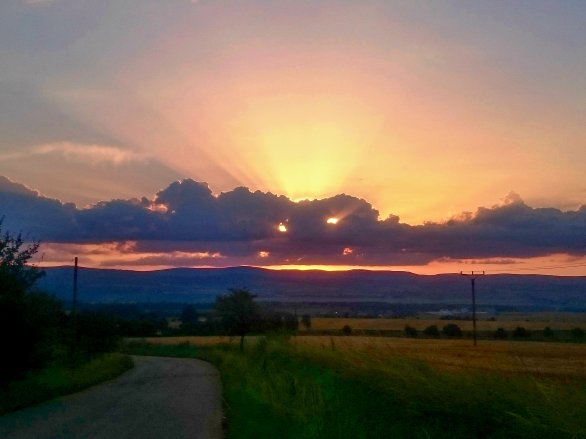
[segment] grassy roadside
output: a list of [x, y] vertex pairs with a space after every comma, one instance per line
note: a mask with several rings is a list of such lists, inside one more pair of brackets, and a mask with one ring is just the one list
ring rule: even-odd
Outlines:
[[32, 372], [24, 379], [9, 383], [0, 391], [0, 415], [60, 396], [76, 392], [104, 381], [114, 378], [133, 367], [133, 362], [129, 356], [117, 353], [104, 354], [89, 361], [76, 368], [69, 368], [62, 366], [52, 366], [42, 370]]
[[424, 361], [400, 357], [381, 360], [365, 353], [320, 349], [304, 346], [293, 346], [281, 340], [262, 339], [242, 353], [232, 346], [204, 347], [134, 344], [127, 347], [128, 352], [140, 354], [203, 358], [215, 364], [222, 374], [228, 419], [228, 438], [459, 438], [571, 438], [586, 437], [586, 419], [581, 415], [586, 403], [586, 385], [584, 381], [572, 378], [565, 382], [527, 374], [502, 375], [485, 371], [471, 371], [445, 372], [431, 367]]

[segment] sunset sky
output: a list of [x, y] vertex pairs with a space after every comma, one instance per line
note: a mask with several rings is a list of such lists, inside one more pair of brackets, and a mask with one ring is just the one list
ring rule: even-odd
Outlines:
[[586, 1], [408, 1], [32, 0], [3, 0], [0, 5], [0, 214], [5, 217], [3, 227], [43, 241], [42, 264], [65, 264], [76, 254], [86, 266], [147, 269], [175, 266], [216, 266], [239, 265], [339, 268], [358, 267], [404, 269], [425, 273], [478, 269], [586, 275], [586, 183]]

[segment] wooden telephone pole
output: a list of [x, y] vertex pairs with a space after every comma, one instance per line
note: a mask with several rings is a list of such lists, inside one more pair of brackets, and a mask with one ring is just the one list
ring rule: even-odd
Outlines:
[[71, 316], [73, 333], [71, 350], [73, 358], [75, 358], [76, 350], [76, 346], [78, 341], [77, 314], [78, 276], [78, 257], [75, 257], [74, 260], [73, 283]]
[[461, 271], [460, 273], [461, 275], [469, 277], [471, 281], [472, 305], [473, 334], [473, 345], [477, 347], [477, 338], [476, 317], [476, 310], [475, 287], [475, 281], [477, 277], [485, 275], [485, 272], [476, 271], [466, 272]]

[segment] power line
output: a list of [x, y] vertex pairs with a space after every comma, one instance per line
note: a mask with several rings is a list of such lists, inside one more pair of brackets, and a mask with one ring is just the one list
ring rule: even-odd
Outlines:
[[493, 273], [498, 272], [503, 273], [507, 272], [520, 271], [533, 271], [551, 269], [575, 268], [580, 267], [586, 267], [586, 263], [582, 263], [578, 264], [559, 265], [551, 266], [529, 267], [515, 268], [511, 269], [495, 270], [497, 269], [489, 270], [484, 270], [484, 271]]

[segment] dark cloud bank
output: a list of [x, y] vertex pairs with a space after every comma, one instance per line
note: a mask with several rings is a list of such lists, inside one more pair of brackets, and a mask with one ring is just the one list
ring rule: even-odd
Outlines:
[[[136, 241], [130, 251], [141, 252], [207, 252], [229, 258], [260, 258], [259, 253], [264, 251], [262, 264], [338, 264], [359, 265], [422, 264], [437, 259], [534, 257], [557, 253], [586, 256], [586, 204], [575, 211], [563, 211], [553, 208], [531, 208], [516, 196], [509, 196], [504, 204], [490, 208], [482, 208], [444, 223], [430, 223], [414, 226], [402, 223], [394, 216], [380, 221], [378, 212], [366, 201], [346, 194], [320, 200], [294, 202], [283, 196], [240, 188], [214, 196], [206, 184], [188, 180], [173, 183], [150, 199], [115, 200], [102, 202], [85, 209], [78, 209], [75, 205], [44, 197], [24, 186], [0, 176], [0, 215], [4, 216], [3, 228], [13, 232], [22, 231], [30, 238], [40, 239], [44, 242], [91, 243]], [[340, 218], [336, 226], [325, 223], [330, 216]], [[280, 232], [278, 226], [283, 223], [288, 232]]]

